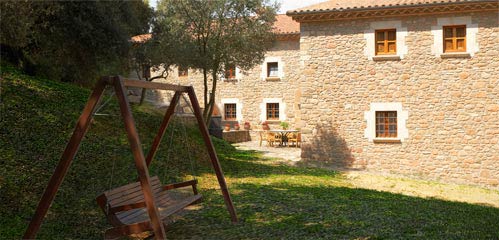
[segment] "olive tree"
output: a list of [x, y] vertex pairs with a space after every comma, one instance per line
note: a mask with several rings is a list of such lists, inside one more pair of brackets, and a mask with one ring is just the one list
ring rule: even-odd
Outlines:
[[121, 73], [129, 72], [128, 60], [130, 45], [129, 40], [131, 36], [146, 32], [150, 29], [153, 11], [143, 0], [123, 0], [107, 1], [103, 0], [87, 1], [21, 1], [7, 0], [0, 2], [0, 53], [3, 60], [7, 60], [21, 67], [29, 74], [44, 75], [53, 79], [70, 82], [75, 82], [82, 85], [91, 85], [98, 76]]
[[245, 72], [263, 61], [266, 51], [271, 47], [274, 36], [273, 31], [277, 6], [264, 0], [163, 0], [158, 3], [157, 15], [153, 27], [153, 38], [175, 61], [176, 65], [197, 69], [203, 74], [204, 87], [203, 92], [204, 107], [203, 116], [208, 125], [215, 105], [215, 95], [219, 78], [224, 71], [225, 66], [236, 66]]

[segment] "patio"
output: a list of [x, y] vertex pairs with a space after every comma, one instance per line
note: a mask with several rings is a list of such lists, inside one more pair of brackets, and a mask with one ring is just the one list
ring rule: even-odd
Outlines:
[[271, 147], [264, 141], [261, 147], [258, 139], [255, 141], [250, 141], [232, 144], [238, 149], [241, 150], [254, 150], [262, 152], [265, 157], [276, 158], [287, 160], [293, 163], [299, 162], [301, 159], [301, 148], [293, 147]]

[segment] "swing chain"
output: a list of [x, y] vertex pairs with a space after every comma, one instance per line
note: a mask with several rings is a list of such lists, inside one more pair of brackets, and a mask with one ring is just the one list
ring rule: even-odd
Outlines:
[[92, 114], [94, 116], [110, 116], [111, 114], [98, 113], [109, 104], [115, 94], [115, 91], [111, 91], [111, 92], [108, 97], [108, 99], [104, 101], [104, 102], [100, 104], [100, 106], [96, 108]]

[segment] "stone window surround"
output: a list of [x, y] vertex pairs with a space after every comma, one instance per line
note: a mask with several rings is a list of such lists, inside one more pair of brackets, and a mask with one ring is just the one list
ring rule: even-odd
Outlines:
[[[434, 56], [442, 58], [463, 57], [473, 57], [475, 53], [479, 51], [479, 46], [477, 40], [478, 24], [472, 24], [471, 16], [462, 16], [460, 17], [453, 17], [437, 18], [437, 25], [431, 27], [431, 32], [434, 37], [433, 45], [431, 51]], [[461, 52], [443, 53], [443, 30], [444, 26], [451, 26], [454, 25], [466, 25], [466, 52]]]
[[[265, 98], [262, 101], [261, 105], [260, 103], [260, 110], [261, 112], [260, 117], [260, 121], [264, 122], [265, 121], [271, 122], [284, 121], [286, 120], [286, 116], [285, 112], [286, 108], [286, 104], [284, 102], [283, 104], [282, 98]], [[279, 120], [267, 120], [267, 113], [266, 109], [267, 103], [279, 103]]]
[[[368, 139], [369, 142], [402, 142], [409, 137], [408, 130], [406, 127], [406, 122], [408, 118], [408, 111], [402, 111], [402, 103], [398, 102], [375, 102], [370, 104], [370, 111], [364, 112], [364, 118], [367, 123], [366, 128], [364, 132], [364, 137]], [[376, 111], [397, 111], [397, 138], [376, 138]]]
[[[218, 108], [223, 110], [224, 111], [222, 115], [224, 122], [225, 120], [225, 104], [236, 104], [236, 121], [240, 122], [241, 121], [243, 120], [242, 113], [242, 103], [239, 99], [235, 98], [222, 98], [221, 101], [222, 108]], [[234, 120], [229, 120], [232, 121]]]
[[[284, 73], [283, 68], [284, 70], [284, 64], [282, 61], [281, 57], [266, 57], [263, 63], [262, 67], [261, 76], [260, 74], [261, 79], [265, 81], [268, 80], [272, 81], [273, 80], [280, 80], [284, 77]], [[277, 62], [278, 64], [278, 75], [277, 79], [276, 77], [269, 78], [267, 75], [268, 71], [267, 70], [267, 63], [269, 63], [270, 62]]]
[[232, 81], [238, 81], [238, 83], [241, 79], [242, 75], [240, 68], [236, 66], [235, 69], [235, 78], [233, 79], [226, 79], [225, 76], [225, 71], [224, 73], [219, 75], [219, 79], [223, 81], [231, 82]]
[[[371, 22], [368, 30], [364, 31], [364, 37], [366, 40], [366, 45], [364, 51], [364, 55], [366, 55], [369, 60], [377, 61], [390, 60], [399, 60], [403, 59], [408, 52], [408, 48], [405, 43], [405, 38], [408, 34], [406, 27], [402, 27], [402, 21], [398, 20], [392, 21], [385, 21]], [[392, 55], [376, 55], [375, 50], [375, 31], [381, 29], [396, 29], [396, 54]]]

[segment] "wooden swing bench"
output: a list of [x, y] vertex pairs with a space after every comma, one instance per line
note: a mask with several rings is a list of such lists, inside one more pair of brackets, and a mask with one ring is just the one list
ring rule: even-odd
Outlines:
[[[90, 126], [93, 117], [106, 86], [113, 87], [119, 104], [122, 117], [138, 175], [139, 181], [107, 191], [97, 197], [97, 203], [102, 209], [113, 228], [107, 230], [104, 237], [111, 238], [123, 235], [128, 235], [153, 230], [155, 239], [166, 239], [165, 225], [169, 217], [190, 205], [199, 202], [201, 198], [196, 189], [197, 182], [196, 180], [166, 185], [162, 185], [158, 177], [150, 177], [148, 167], [153, 159], [180, 98], [183, 94], [187, 94], [204, 141], [228, 211], [233, 222], [238, 222], [237, 217], [220, 164], [203, 118], [198, 101], [192, 86], [185, 86], [125, 79], [119, 76], [101, 78], [97, 83], [76, 125], [75, 129], [49, 182], [39, 202], [36, 211], [22, 239], [34, 239], [47, 212], [77, 152], [81, 142]], [[126, 93], [126, 87], [134, 87], [175, 91], [147, 157], [143, 153], [142, 147], [132, 114], [131, 108]], [[175, 198], [176, 189], [184, 188], [192, 186], [193, 195], [181, 198]]]
[[[153, 231], [147, 210], [142, 189], [140, 182], [135, 182], [104, 192], [96, 198], [97, 203], [103, 211], [113, 228], [106, 230], [105, 235], [106, 239], [118, 237], [124, 235], [136, 234], [148, 231]], [[166, 185], [162, 185], [158, 177], [155, 176], [151, 178], [151, 186], [157, 205], [159, 216], [164, 225], [168, 224], [171, 215], [177, 213], [187, 207], [201, 201], [202, 197], [197, 191], [197, 180], [193, 180]], [[192, 187], [192, 195], [179, 197], [174, 194], [171, 190], [188, 187]]]

